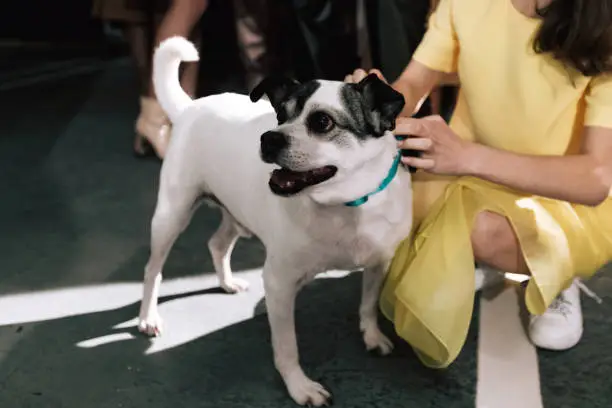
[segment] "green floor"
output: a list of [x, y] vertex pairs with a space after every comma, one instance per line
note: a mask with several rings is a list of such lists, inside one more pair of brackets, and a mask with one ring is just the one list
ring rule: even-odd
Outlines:
[[[167, 333], [156, 345], [134, 333], [133, 320], [137, 313], [142, 271], [148, 255], [148, 225], [154, 204], [159, 164], [153, 160], [138, 161], [130, 155], [132, 122], [138, 110], [132, 71], [126, 61], [114, 61], [92, 73], [41, 86], [9, 90], [0, 93], [0, 187], [3, 192], [0, 201], [0, 408], [213, 407], [293, 407], [272, 365], [268, 326], [261, 304], [262, 290], [257, 271], [263, 261], [263, 249], [257, 241], [241, 241], [233, 259], [234, 269], [252, 281], [252, 291], [235, 297], [218, 293], [205, 244], [219, 217], [213, 210], [202, 209], [177, 244], [167, 264], [161, 310], [166, 320]], [[359, 275], [333, 279], [321, 279], [304, 290], [298, 301], [298, 332], [304, 368], [333, 391], [337, 407], [474, 407], [476, 388], [477, 325], [473, 325], [466, 345], [457, 362], [447, 371], [431, 371], [420, 366], [410, 349], [400, 343], [391, 358], [381, 358], [366, 354], [358, 332], [356, 312], [359, 299]], [[539, 353], [543, 394], [546, 408], [612, 407], [612, 278], [604, 274], [592, 286], [607, 301], [601, 306], [585, 299], [586, 333], [581, 346], [565, 354]]]

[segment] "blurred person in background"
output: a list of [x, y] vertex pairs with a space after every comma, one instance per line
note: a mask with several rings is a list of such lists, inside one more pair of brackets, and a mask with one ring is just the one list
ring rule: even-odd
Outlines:
[[[422, 39], [426, 31], [428, 17], [438, 4], [439, 0], [390, 0], [364, 1], [366, 10], [367, 29], [370, 39], [372, 61], [370, 66], [362, 66], [362, 68], [378, 68], [389, 81], [393, 82], [400, 76]], [[448, 76], [443, 84], [437, 84], [414, 116], [421, 117], [433, 114], [438, 114], [448, 120], [452, 114], [457, 96], [458, 79], [454, 76]]]
[[[209, 0], [143, 0], [139, 1], [121, 0], [93, 0], [93, 14], [103, 20], [119, 24], [124, 35], [129, 44], [132, 56], [138, 70], [140, 86], [140, 112], [135, 124], [135, 136], [133, 148], [135, 155], [142, 157], [154, 154], [163, 160], [169, 140], [171, 124], [155, 97], [151, 74], [153, 49], [163, 40], [173, 36], [187, 37], [198, 46], [201, 38], [196, 25], [208, 6]], [[198, 62], [183, 63], [181, 83], [188, 95], [195, 96], [198, 78]]]

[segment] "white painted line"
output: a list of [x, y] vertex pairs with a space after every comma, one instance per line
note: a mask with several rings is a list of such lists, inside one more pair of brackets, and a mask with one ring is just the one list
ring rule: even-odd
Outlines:
[[518, 295], [514, 287], [509, 287], [492, 300], [488, 300], [482, 295], [480, 305], [479, 343], [478, 352], [478, 372], [476, 408], [486, 408], [543, 408], [540, 386], [539, 369], [536, 349], [528, 339], [521, 321]]

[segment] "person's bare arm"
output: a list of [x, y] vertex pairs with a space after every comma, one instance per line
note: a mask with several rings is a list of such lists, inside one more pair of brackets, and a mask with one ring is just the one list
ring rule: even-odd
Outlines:
[[514, 189], [541, 196], [581, 204], [595, 206], [607, 199], [612, 189], [612, 129], [601, 127], [586, 127], [584, 133], [583, 151], [578, 155], [554, 157], [550, 155], [546, 157], [516, 154], [479, 145], [475, 146], [473, 155], [467, 173]]
[[440, 84], [447, 75], [443, 72], [433, 70], [424, 65], [416, 60], [412, 60], [397, 80], [392, 85], [393, 88], [404, 95], [405, 101], [405, 106], [400, 116], [408, 117], [414, 115], [420, 108], [422, 104], [429, 95], [434, 87]]
[[[412, 60], [405, 69], [397, 80], [390, 85], [403, 95], [405, 100], [405, 106], [400, 116], [410, 117], [417, 112], [424, 101], [428, 96], [436, 85], [443, 84], [445, 80], [454, 82], [454, 75], [431, 69], [416, 60]], [[354, 83], [359, 82], [369, 74], [373, 73], [379, 76], [383, 80], [387, 81], [379, 70], [373, 69], [368, 72], [362, 69], [358, 69], [345, 77], [345, 82]]]
[[582, 147], [579, 154], [566, 156], [544, 156], [521, 154], [497, 149], [461, 139], [440, 117], [429, 117], [424, 119], [405, 118], [399, 121], [395, 131], [399, 134], [404, 134], [414, 136], [398, 143], [400, 148], [422, 151], [421, 157], [403, 157], [404, 163], [432, 173], [462, 176], [473, 176], [499, 184], [521, 192], [583, 205], [596, 206], [608, 198], [612, 187], [612, 127], [585, 127]]

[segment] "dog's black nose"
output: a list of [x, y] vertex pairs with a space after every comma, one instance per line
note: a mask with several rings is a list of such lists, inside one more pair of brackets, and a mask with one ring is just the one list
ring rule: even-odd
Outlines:
[[289, 145], [289, 143], [286, 135], [280, 132], [274, 131], [268, 131], [263, 133], [261, 137], [261, 156], [263, 161], [267, 163], [274, 163], [283, 149], [287, 148]]

